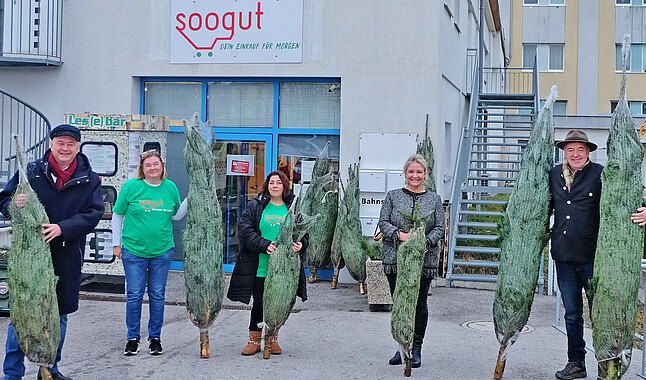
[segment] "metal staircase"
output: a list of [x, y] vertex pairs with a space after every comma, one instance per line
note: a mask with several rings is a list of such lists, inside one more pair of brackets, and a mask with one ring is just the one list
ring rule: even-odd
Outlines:
[[[15, 146], [12, 135], [18, 135], [23, 148], [27, 154], [27, 160], [31, 161], [42, 156], [49, 146], [49, 133], [51, 129], [51, 125], [49, 121], [42, 113], [32, 106], [0, 88], [0, 189], [4, 188], [17, 169], [17, 162]], [[0, 227], [8, 222], [0, 214]]]
[[[538, 76], [535, 66], [532, 72], [509, 68], [485, 68], [476, 71], [470, 106], [468, 124], [463, 128], [454, 177], [450, 206], [449, 255], [447, 265], [446, 286], [450, 287], [453, 281], [496, 282], [500, 251], [498, 240], [498, 224], [519, 170], [522, 152], [527, 143], [538, 107]], [[503, 90], [513, 88], [518, 92], [518, 81], [528, 82], [528, 75], [534, 76], [529, 81], [530, 85], [517, 93], [493, 92], [486, 83], [504, 83]], [[542, 287], [542, 275], [538, 282]]]

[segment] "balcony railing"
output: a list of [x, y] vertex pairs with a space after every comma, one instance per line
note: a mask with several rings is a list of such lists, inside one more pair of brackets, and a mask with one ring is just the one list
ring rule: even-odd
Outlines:
[[63, 0], [0, 0], [0, 66], [47, 66], [54, 65], [59, 67], [62, 63], [61, 57], [62, 37], [62, 20]]
[[505, 68], [495, 67], [483, 67], [483, 93], [497, 93], [520, 94], [533, 94], [533, 78], [534, 74], [531, 69], [513, 68], [509, 67]]

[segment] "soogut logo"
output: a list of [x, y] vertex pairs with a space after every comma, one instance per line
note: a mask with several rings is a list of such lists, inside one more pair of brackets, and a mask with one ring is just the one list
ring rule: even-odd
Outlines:
[[159, 207], [163, 206], [163, 200], [156, 201], [154, 200], [147, 200], [143, 199], [138, 201], [140, 205], [146, 212], [150, 212], [151, 210], [160, 211], [168, 211], [170, 210], [162, 209], [157, 209], [157, 207]]
[[[204, 13], [194, 12], [189, 15], [182, 12], [177, 13], [175, 19], [178, 23], [175, 28], [196, 50], [212, 50], [218, 41], [233, 40], [237, 30], [245, 30], [254, 29], [261, 30], [261, 17], [264, 13], [261, 8], [261, 2], [257, 2], [257, 6], [255, 10], [245, 11], [214, 12]], [[208, 56], [212, 56], [211, 51]], [[196, 55], [200, 56], [199, 51]]]

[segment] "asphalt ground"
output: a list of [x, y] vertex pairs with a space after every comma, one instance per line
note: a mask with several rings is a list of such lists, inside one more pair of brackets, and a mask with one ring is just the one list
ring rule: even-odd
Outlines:
[[[67, 336], [59, 369], [62, 373], [75, 379], [388, 379], [403, 379], [403, 366], [389, 366], [388, 361], [398, 347], [390, 335], [390, 312], [370, 312], [366, 296], [360, 294], [358, 284], [339, 284], [338, 289], [332, 291], [329, 280], [308, 285], [309, 301], [297, 300], [293, 312], [280, 332], [280, 343], [284, 353], [265, 360], [260, 353], [250, 357], [241, 357], [240, 352], [247, 342], [250, 311], [248, 306], [226, 300], [222, 311], [210, 329], [211, 358], [199, 359], [199, 331], [189, 320], [184, 304], [184, 290], [182, 272], [171, 272], [167, 289], [167, 304], [162, 335], [164, 354], [160, 356], [149, 356], [146, 343], [147, 305], [144, 305], [142, 320], [142, 346], [138, 355], [129, 357], [123, 355], [126, 339], [124, 295], [83, 291], [79, 311], [69, 316]], [[491, 379], [499, 347], [493, 331], [492, 318], [493, 291], [484, 289], [440, 287], [431, 288], [429, 299], [429, 321], [422, 353], [422, 366], [412, 371], [412, 379]], [[554, 328], [555, 297], [536, 295], [527, 329], [510, 350], [503, 379], [554, 379], [554, 373], [566, 364], [566, 337]], [[633, 362], [624, 379], [637, 379], [637, 373], [641, 371], [641, 351], [633, 350]], [[587, 353], [588, 379], [596, 379], [596, 363], [593, 353]], [[36, 379], [38, 367], [28, 362], [25, 379]], [[4, 317], [0, 319], [0, 341], [4, 342], [9, 319]], [[586, 340], [591, 343], [591, 331], [586, 329]]]

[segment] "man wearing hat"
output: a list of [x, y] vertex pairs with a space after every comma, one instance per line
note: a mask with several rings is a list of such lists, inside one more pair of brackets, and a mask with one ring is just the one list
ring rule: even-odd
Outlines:
[[550, 171], [549, 178], [551, 197], [551, 205], [554, 211], [554, 222], [551, 235], [551, 253], [556, 265], [558, 284], [565, 309], [565, 321], [568, 343], [568, 362], [564, 369], [555, 373], [556, 379], [568, 379], [583, 378], [587, 376], [585, 364], [586, 344], [583, 338], [584, 327], [582, 290], [585, 289], [590, 310], [593, 302], [590, 292], [590, 281], [593, 275], [593, 268], [600, 218], [599, 206], [601, 191], [601, 173], [604, 166], [590, 161], [589, 153], [597, 149], [597, 145], [589, 141], [587, 135], [581, 130], [570, 130], [563, 141], [557, 143], [558, 148], [563, 150], [565, 159], [562, 165], [557, 165]]
[[[28, 164], [27, 174], [29, 182], [45, 209], [50, 222], [43, 225], [43, 239], [50, 244], [54, 273], [59, 277], [56, 288], [60, 318], [61, 338], [54, 366], [50, 371], [54, 380], [70, 379], [59, 372], [57, 365], [60, 360], [67, 324], [67, 315], [78, 309], [78, 295], [81, 278], [81, 268], [83, 260], [86, 234], [90, 233], [98, 223], [104, 211], [104, 206], [100, 190], [100, 180], [98, 175], [92, 171], [88, 158], [80, 152], [81, 131], [74, 126], [63, 124], [53, 129], [50, 134], [50, 147], [42, 158]], [[25, 372], [24, 354], [19, 345], [13, 326], [9, 325], [6, 342], [3, 368], [5, 380], [21, 379]], [[9, 206], [19, 181], [17, 172], [0, 193], [0, 212], [10, 219]], [[17, 207], [23, 207], [26, 199], [25, 194], [18, 194], [15, 201]]]

